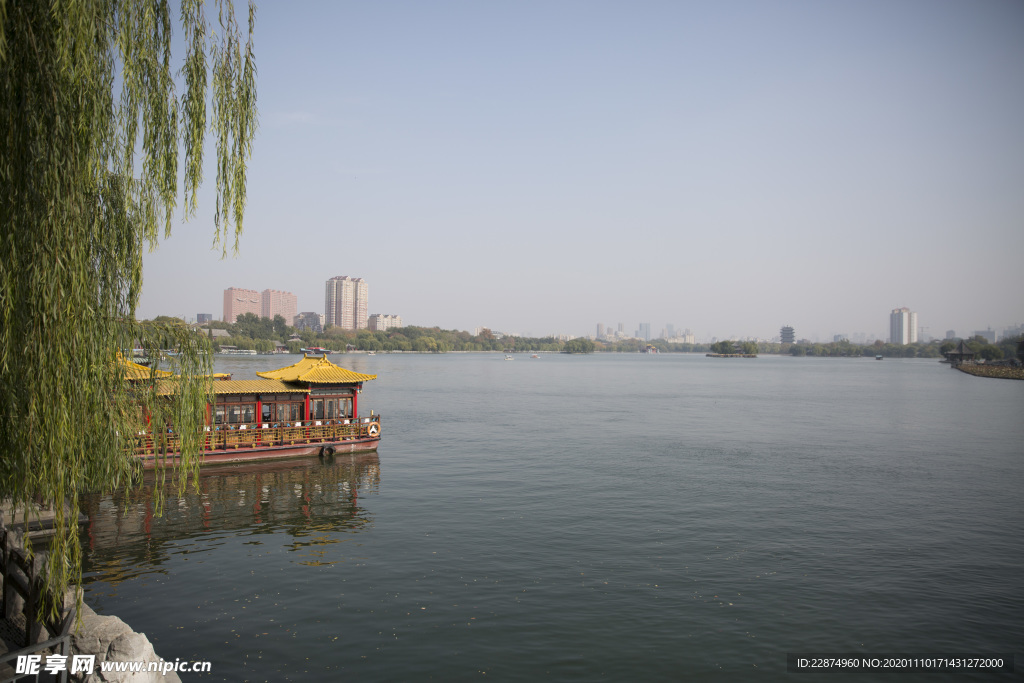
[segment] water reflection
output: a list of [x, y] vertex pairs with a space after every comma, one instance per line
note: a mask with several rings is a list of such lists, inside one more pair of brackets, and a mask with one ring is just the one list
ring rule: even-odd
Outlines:
[[371, 514], [360, 504], [359, 497], [379, 493], [380, 472], [377, 454], [339, 455], [322, 461], [316, 457], [266, 463], [242, 464], [203, 469], [198, 489], [167, 499], [161, 516], [156, 516], [152, 479], [130, 496], [121, 494], [87, 497], [84, 508], [90, 522], [82, 531], [84, 583], [101, 581], [113, 585], [144, 574], [167, 573], [164, 566], [173, 555], [209, 552], [232, 538], [248, 545], [262, 545], [265, 537], [281, 532], [292, 537], [285, 550], [300, 553], [299, 564], [316, 567], [335, 563], [327, 557], [326, 547], [342, 542], [336, 532], [357, 533], [372, 523]]

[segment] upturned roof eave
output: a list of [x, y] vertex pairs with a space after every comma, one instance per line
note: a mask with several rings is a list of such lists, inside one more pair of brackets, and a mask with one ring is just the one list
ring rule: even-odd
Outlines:
[[276, 379], [289, 382], [303, 382], [313, 385], [353, 385], [376, 379], [377, 376], [354, 372], [340, 367], [327, 360], [326, 355], [319, 357], [304, 354], [302, 360], [284, 368], [255, 374], [265, 379]]

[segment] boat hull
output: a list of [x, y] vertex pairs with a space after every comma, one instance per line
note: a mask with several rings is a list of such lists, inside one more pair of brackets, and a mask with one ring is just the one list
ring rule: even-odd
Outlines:
[[[380, 436], [373, 438], [365, 438], [334, 441], [321, 441], [270, 446], [244, 447], [214, 450], [208, 450], [203, 453], [201, 464], [206, 465], [270, 460], [323, 455], [370, 452], [376, 451], [380, 440]], [[159, 466], [176, 466], [179, 461], [176, 453], [170, 453], [165, 456], [157, 454], [136, 455], [146, 469], [153, 469]]]

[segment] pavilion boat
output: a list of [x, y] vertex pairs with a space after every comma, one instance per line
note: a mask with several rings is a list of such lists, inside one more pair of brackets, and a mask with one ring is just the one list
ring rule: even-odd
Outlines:
[[[339, 367], [323, 357], [304, 356], [301, 361], [279, 370], [257, 373], [261, 380], [224, 380], [211, 382], [214, 402], [207, 405], [205, 436], [202, 465], [340, 453], [372, 452], [376, 450], [381, 436], [380, 415], [363, 415], [359, 413], [358, 398], [364, 382], [376, 379], [376, 375], [361, 374]], [[181, 441], [171, 430], [155, 432], [151, 429], [139, 434], [134, 453], [147, 469], [156, 467], [158, 459], [172, 465], [176, 463]], [[174, 381], [169, 373], [162, 373], [161, 392], [172, 393]], [[151, 377], [149, 368], [142, 367], [128, 376], [139, 379]]]
[[332, 353], [332, 351], [323, 347], [311, 346], [313, 347], [303, 348], [300, 350], [307, 355], [324, 355]]

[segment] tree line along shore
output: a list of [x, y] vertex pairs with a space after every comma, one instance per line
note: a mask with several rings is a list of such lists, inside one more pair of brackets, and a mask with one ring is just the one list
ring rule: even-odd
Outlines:
[[[833, 357], [940, 358], [957, 344], [951, 340], [936, 340], [903, 345], [890, 344], [879, 340], [869, 344], [855, 344], [846, 340], [826, 343], [803, 341], [793, 344], [727, 340], [703, 344], [690, 344], [656, 340], [629, 339], [606, 341], [581, 338], [563, 340], [553, 337], [528, 337], [501, 335], [484, 328], [478, 334], [457, 330], [447, 330], [436, 327], [409, 326], [382, 331], [352, 330], [330, 327], [323, 331], [299, 330], [287, 325], [283, 317], [261, 318], [253, 314], [244, 314], [234, 323], [214, 321], [203, 326], [203, 330], [225, 330], [228, 335], [212, 338], [214, 350], [230, 346], [269, 354], [282, 345], [289, 353], [300, 353], [302, 348], [321, 347], [335, 352], [358, 351], [439, 353], [454, 352], [552, 352], [575, 353], [610, 352], [628, 353], [652, 350], [662, 353], [694, 353], [701, 352]], [[965, 341], [980, 359], [990, 361], [1016, 357], [1024, 341], [1024, 337], [1018, 336], [992, 344], [979, 335]], [[182, 324], [178, 318], [158, 317], [153, 321]]]

